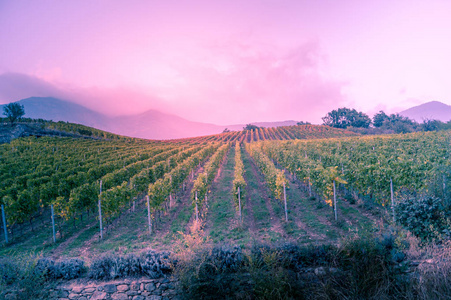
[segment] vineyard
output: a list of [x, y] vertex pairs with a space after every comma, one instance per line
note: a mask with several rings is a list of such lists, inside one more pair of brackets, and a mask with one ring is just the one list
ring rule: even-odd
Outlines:
[[226, 132], [221, 134], [186, 139], [176, 140], [177, 141], [204, 142], [234, 142], [247, 143], [260, 141], [279, 140], [308, 139], [329, 138], [349, 136], [356, 136], [353, 132], [321, 125], [300, 125], [296, 126], [284, 126], [272, 128], [258, 127], [254, 129], [239, 131]]
[[63, 255], [92, 257], [106, 251], [132, 251], [143, 248], [169, 249], [180, 234], [188, 231], [193, 221], [198, 220], [213, 243], [230, 242], [244, 245], [253, 240], [276, 241], [285, 240], [303, 243], [319, 243], [334, 242], [351, 233], [374, 231], [380, 224], [397, 223], [418, 228], [404, 212], [426, 194], [437, 208], [426, 231], [418, 234], [423, 238], [444, 239], [450, 236], [451, 168], [451, 132], [417, 133], [403, 135], [361, 136], [323, 126], [304, 125], [276, 128], [259, 128], [247, 131], [229, 132], [218, 135], [168, 141], [150, 141], [126, 138], [105, 140], [41, 137], [21, 138], [0, 146], [0, 198], [2, 206], [1, 254], [24, 250], [48, 253], [57, 257]]

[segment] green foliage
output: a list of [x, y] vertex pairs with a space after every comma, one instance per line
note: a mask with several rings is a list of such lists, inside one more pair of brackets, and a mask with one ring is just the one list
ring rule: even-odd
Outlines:
[[310, 183], [314, 189], [327, 199], [331, 199], [331, 178], [326, 170], [332, 170], [336, 176], [347, 183], [347, 189], [358, 192], [374, 203], [389, 205], [390, 197], [390, 178], [393, 182], [395, 197], [403, 190], [414, 191], [418, 193], [429, 191], [440, 197], [450, 195], [450, 185], [445, 183], [450, 180], [449, 171], [451, 150], [449, 143], [451, 135], [451, 131], [440, 131], [438, 132], [416, 133], [404, 135], [354, 137], [349, 138], [308, 141], [265, 142], [259, 145], [268, 156], [307, 184]]
[[[234, 174], [233, 187], [233, 191], [232, 191], [236, 206], [238, 210], [238, 206], [239, 204], [238, 201], [238, 196], [239, 194], [241, 202], [241, 204], [242, 208], [244, 204], [244, 200], [246, 183], [243, 176], [244, 174], [244, 165], [241, 156], [241, 148], [239, 143], [237, 142], [235, 145], [235, 165]], [[238, 188], [240, 193], [238, 194]]]
[[444, 123], [438, 120], [425, 119], [421, 125], [422, 130], [425, 131], [435, 131], [440, 130]]
[[284, 184], [287, 189], [288, 183], [283, 171], [277, 169], [272, 161], [263, 153], [261, 148], [261, 144], [246, 144], [245, 146], [247, 150], [265, 177], [266, 183], [276, 198], [283, 201], [283, 192]]
[[38, 138], [30, 137], [17, 139], [8, 144], [0, 144], [0, 202], [5, 205], [8, 226], [13, 227], [33, 219], [40, 211], [49, 209], [48, 205], [53, 204], [57, 216], [61, 217], [63, 223], [71, 218], [76, 218], [81, 213], [96, 207], [100, 188], [99, 183], [101, 179], [103, 192], [102, 201], [104, 216], [110, 221], [117, 216], [129, 201], [140, 193], [147, 193], [149, 185], [161, 178], [168, 187], [167, 191], [171, 192], [180, 187], [191, 170], [207, 155], [211, 154], [219, 145], [182, 142], [167, 143], [151, 141], [130, 140], [104, 141], [44, 137]]
[[243, 129], [245, 131], [249, 131], [254, 130], [259, 128], [258, 126], [251, 124], [246, 124], [245, 128], [244, 126]]
[[432, 121], [426, 122], [420, 127], [418, 123], [406, 117], [396, 114], [387, 115], [384, 111], [379, 111], [379, 113], [376, 113], [373, 118], [373, 123], [374, 127], [379, 128], [385, 130], [390, 130], [396, 133], [404, 133], [413, 132], [421, 128], [425, 131], [438, 130], [438, 124]]
[[417, 236], [425, 241], [440, 240], [446, 237], [451, 237], [451, 226], [450, 207], [446, 207], [441, 199], [431, 196], [421, 195], [416, 197], [412, 196], [405, 196], [397, 201], [395, 208], [397, 221]]
[[365, 114], [361, 112], [357, 112], [355, 109], [343, 108], [338, 108], [340, 109], [330, 111], [326, 116], [322, 118], [324, 125], [333, 127], [338, 128], [342, 128], [344, 129], [351, 126], [358, 128], [368, 128], [371, 123], [371, 119]]
[[9, 118], [10, 123], [12, 124], [23, 116], [25, 113], [23, 105], [22, 105], [18, 103], [10, 103], [3, 106], [3, 116], [4, 114], [8, 120]]
[[309, 122], [304, 121], [300, 121], [296, 123], [298, 124], [296, 125], [311, 125], [311, 123]]
[[12, 258], [10, 257], [4, 257], [0, 258], [0, 299], [6, 299], [4, 294], [10, 290], [15, 290], [17, 299], [46, 299], [48, 296], [47, 286], [48, 287], [47, 279], [44, 272], [40, 269], [36, 267], [38, 261], [38, 257], [31, 255], [23, 255]]
[[224, 145], [220, 146], [217, 150], [210, 158], [206, 163], [204, 167], [204, 171], [195, 179], [193, 187], [191, 193], [191, 197], [193, 205], [200, 204], [205, 198], [208, 192], [209, 188], [215, 177], [217, 173], [223, 159], [225, 155], [228, 151], [230, 147], [229, 143]]
[[379, 127], [383, 126], [383, 125], [386, 120], [388, 120], [388, 117], [385, 112], [381, 111], [380, 111], [374, 115], [373, 118], [373, 123], [374, 127]]

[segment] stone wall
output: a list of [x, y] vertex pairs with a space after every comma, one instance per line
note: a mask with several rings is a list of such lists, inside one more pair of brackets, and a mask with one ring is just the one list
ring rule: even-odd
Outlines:
[[84, 283], [76, 282], [60, 286], [50, 291], [50, 299], [61, 300], [99, 300], [103, 299], [114, 300], [171, 300], [181, 299], [175, 293], [174, 283], [171, 279], [164, 278], [160, 279], [141, 279], [137, 280], [127, 279], [100, 283], [88, 282]]

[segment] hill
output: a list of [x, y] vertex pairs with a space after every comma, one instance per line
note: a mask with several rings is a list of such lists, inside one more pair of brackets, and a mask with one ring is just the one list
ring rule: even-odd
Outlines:
[[399, 114], [414, 120], [419, 123], [421, 123], [427, 119], [431, 120], [434, 119], [439, 120], [443, 122], [447, 122], [451, 120], [451, 106], [437, 101], [432, 101], [408, 109], [400, 112]]
[[118, 135], [90, 127], [78, 124], [62, 122], [56, 122], [43, 120], [23, 119], [22, 121], [13, 125], [0, 122], [0, 144], [5, 143], [9, 143], [13, 140], [19, 138], [32, 136], [39, 137], [47, 136], [48, 137], [65, 137], [91, 139], [120, 140], [133, 140], [133, 138]]

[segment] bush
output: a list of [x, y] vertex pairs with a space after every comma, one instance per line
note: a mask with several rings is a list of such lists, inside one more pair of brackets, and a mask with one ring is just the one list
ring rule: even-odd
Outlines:
[[17, 299], [46, 299], [48, 292], [47, 288], [48, 284], [45, 277], [41, 271], [36, 268], [38, 258], [34, 256], [20, 256], [22, 257], [6, 258], [0, 258], [0, 299], [3, 299], [8, 291], [14, 291]]
[[192, 299], [198, 298], [203, 299], [234, 298], [238, 298], [239, 291], [242, 290], [242, 286], [246, 286], [246, 280], [243, 280], [237, 275], [244, 265], [245, 258], [241, 248], [236, 246], [220, 245], [213, 248], [206, 247], [197, 249], [194, 253], [188, 253], [179, 252], [177, 258], [177, 262], [173, 265], [175, 277], [179, 279], [179, 287], [185, 297]]
[[140, 265], [142, 273], [150, 278], [154, 278], [152, 279], [163, 277], [171, 272], [171, 267], [170, 252], [156, 252], [152, 250], [144, 253], [140, 256]]
[[0, 261], [0, 282], [6, 285], [9, 285], [13, 283], [17, 280], [20, 275], [21, 271], [19, 267], [15, 262], [10, 259], [6, 258], [1, 258]]
[[150, 251], [143, 253], [139, 256], [132, 254], [124, 257], [120, 256], [107, 255], [94, 260], [90, 268], [88, 275], [89, 278], [101, 280], [107, 280], [119, 278], [139, 276], [143, 275], [154, 279], [163, 277], [171, 273], [171, 260], [169, 252], [163, 252], [159, 253], [151, 250]]
[[267, 255], [271, 253], [279, 253], [280, 257], [278, 261], [278, 264], [292, 271], [298, 272], [303, 268], [315, 266], [323, 266], [331, 263], [334, 259], [337, 248], [332, 245], [321, 245], [315, 246], [311, 245], [302, 247], [293, 243], [283, 243], [274, 245], [266, 244], [258, 244], [253, 246], [250, 250], [252, 259], [262, 262], [264, 255]]
[[180, 259], [174, 269], [174, 276], [179, 279], [179, 293], [189, 299], [233, 299], [237, 298], [254, 299], [396, 299], [404, 297], [411, 286], [402, 275], [403, 271], [399, 264], [405, 259], [405, 255], [397, 249], [397, 243], [392, 233], [388, 233], [378, 239], [372, 238], [359, 238], [346, 241], [340, 246], [331, 245], [303, 246], [292, 243], [268, 244], [255, 244], [248, 248], [233, 247], [225, 245], [219, 247], [198, 249], [193, 255], [184, 256], [183, 253], [178, 253]]
[[36, 272], [38, 272], [43, 275], [46, 279], [56, 279], [55, 273], [55, 263], [52, 259], [46, 258], [42, 258], [37, 261], [35, 268]]
[[399, 223], [418, 237], [425, 241], [431, 240], [442, 239], [449, 229], [447, 223], [450, 222], [446, 220], [444, 212], [445, 208], [441, 199], [430, 196], [421, 195], [416, 197], [412, 196], [405, 196], [400, 200], [398, 202], [395, 207], [396, 217]]
[[67, 280], [78, 278], [84, 273], [86, 269], [84, 265], [84, 261], [77, 259], [67, 259], [69, 260], [64, 260], [55, 264], [54, 269], [54, 277], [57, 278], [61, 278]]
[[113, 256], [109, 255], [107, 255], [100, 258], [95, 259], [92, 263], [89, 270], [88, 275], [89, 278], [100, 280], [108, 280], [112, 278], [113, 278], [113, 274], [111, 274], [111, 269], [115, 262]]
[[69, 280], [81, 277], [81, 276], [86, 270], [84, 265], [84, 261], [77, 259], [69, 259], [60, 261], [55, 263], [54, 261], [48, 258], [42, 258], [37, 261], [35, 269], [36, 271], [47, 279], [53, 279], [51, 280], [60, 279]]

